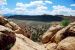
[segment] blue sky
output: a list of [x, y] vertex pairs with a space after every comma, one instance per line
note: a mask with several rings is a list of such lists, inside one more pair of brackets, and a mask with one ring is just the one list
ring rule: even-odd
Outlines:
[[0, 14], [13, 14], [26, 15], [40, 15], [44, 14], [57, 15], [71, 15], [75, 16], [75, 0], [0, 0]]

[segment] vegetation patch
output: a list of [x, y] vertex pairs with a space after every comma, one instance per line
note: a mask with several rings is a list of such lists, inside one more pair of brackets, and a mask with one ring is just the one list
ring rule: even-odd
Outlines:
[[71, 22], [67, 19], [65, 19], [61, 21], [60, 24], [61, 25], [65, 27], [66, 26]]

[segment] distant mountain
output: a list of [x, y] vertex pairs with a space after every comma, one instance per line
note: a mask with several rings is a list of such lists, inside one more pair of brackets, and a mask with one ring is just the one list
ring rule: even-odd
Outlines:
[[71, 21], [71, 22], [75, 22], [75, 16], [63, 16], [64, 20], [66, 18], [67, 19]]
[[13, 14], [6, 14], [2, 15], [7, 17], [13, 15], [15, 14]]
[[46, 15], [32, 15], [34, 16], [28, 15], [10, 15], [12, 16], [8, 16], [8, 18], [12, 18], [22, 20], [27, 20], [40, 21], [48, 22], [53, 21], [59, 21], [63, 20], [63, 18], [58, 16]]

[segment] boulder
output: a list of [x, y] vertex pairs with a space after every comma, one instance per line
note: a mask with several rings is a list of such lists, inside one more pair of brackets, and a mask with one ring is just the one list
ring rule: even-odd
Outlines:
[[74, 35], [75, 35], [75, 26], [74, 26], [70, 27], [71, 28], [67, 31], [70, 33]]
[[23, 32], [25, 31], [21, 29], [18, 25], [13, 22], [8, 22], [8, 23], [4, 25], [4, 26], [9, 28], [13, 30], [14, 32], [18, 34], [22, 34], [27, 37], [27, 34]]
[[56, 32], [63, 28], [62, 26], [58, 25], [54, 26], [51, 26], [47, 32], [46, 31], [42, 37], [42, 42], [44, 43], [48, 43], [52, 37], [56, 34]]
[[16, 37], [14, 32], [10, 29], [1, 25], [0, 26], [0, 49], [4, 50], [8, 49], [7, 50], [11, 48], [14, 44], [16, 40], [16, 38], [14, 37]]
[[24, 32], [18, 25], [13, 22], [9, 21], [5, 18], [2, 16], [0, 16], [0, 25], [2, 25], [11, 29], [16, 33], [23, 34], [25, 36], [27, 36], [26, 32], [25, 34]]
[[75, 37], [68, 37], [62, 40], [62, 41], [58, 43], [57, 49], [60, 50], [75, 50]]
[[38, 44], [29, 39], [21, 34], [16, 34], [16, 41], [15, 45], [9, 50], [47, 50], [45, 47]]
[[60, 30], [56, 33], [54, 38], [56, 38], [53, 40], [57, 43], [58, 43], [62, 40], [67, 37], [68, 33], [67, 33], [69, 28], [73, 25], [69, 25], [64, 28]]
[[51, 43], [47, 45], [46, 46], [47, 50], [57, 50], [57, 44], [55, 43]]

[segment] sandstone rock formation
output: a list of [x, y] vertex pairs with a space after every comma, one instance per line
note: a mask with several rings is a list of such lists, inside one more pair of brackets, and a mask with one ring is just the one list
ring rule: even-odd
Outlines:
[[[22, 31], [20, 27], [16, 24], [13, 22], [8, 21], [8, 20], [1, 16], [0, 19], [1, 19], [0, 22], [0, 50], [48, 50], [43, 46], [41, 47], [40, 45], [36, 43], [24, 36], [24, 34], [20, 31]], [[6, 23], [6, 21], [7, 21], [7, 22]]]
[[16, 37], [14, 32], [10, 29], [1, 25], [0, 26], [0, 50], [2, 49], [3, 50], [7, 50], [11, 48], [14, 44], [16, 40]]
[[45, 33], [44, 34], [42, 38], [42, 42], [45, 43], [49, 42], [53, 36], [54, 36], [56, 32], [63, 28], [62, 26], [58, 25], [54, 26], [51, 26], [47, 32]]
[[47, 50], [45, 47], [40, 45], [36, 43], [24, 36], [20, 34], [16, 34], [16, 41], [15, 45], [10, 49], [13, 50]]
[[59, 42], [67, 36], [67, 33], [68, 29], [73, 25], [69, 25], [64, 28], [58, 31], [55, 36], [55, 42], [58, 43]]
[[55, 43], [51, 43], [47, 45], [46, 46], [47, 50], [57, 50], [57, 44]]
[[57, 47], [58, 50], [75, 50], [75, 37], [68, 37], [66, 38], [59, 43]]
[[3, 50], [10, 50], [8, 49], [13, 50], [31, 50], [29, 49], [34, 50], [43, 50], [41, 49], [46, 50], [47, 50], [44, 46], [40, 47], [42, 46], [38, 44], [29, 39], [21, 34], [16, 34], [15, 36], [15, 33], [10, 29], [6, 27], [0, 25], [0, 29], [1, 27], [0, 32], [0, 49]]
[[0, 16], [0, 25], [2, 25], [11, 29], [16, 33], [21, 34], [22, 34], [27, 37], [27, 34], [25, 33], [24, 32], [18, 25], [11, 21], [9, 21], [5, 18], [2, 16]]
[[[64, 27], [57, 31], [58, 32], [52, 33], [52, 32], [50, 32], [49, 31], [44, 34], [43, 37], [47, 37], [47, 38], [43, 38], [45, 41], [48, 41], [47, 43], [45, 44], [45, 46], [48, 50], [75, 50], [75, 22], [71, 23], [68, 26]], [[50, 34], [54, 34], [54, 36], [50, 36]], [[50, 28], [51, 28], [51, 27]], [[50, 37], [49, 36], [50, 36]], [[51, 40], [50, 40], [51, 39]], [[49, 41], [48, 40], [49, 40]], [[53, 41], [52, 40], [53, 40]], [[51, 41], [52, 41], [52, 42]]]

